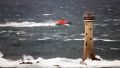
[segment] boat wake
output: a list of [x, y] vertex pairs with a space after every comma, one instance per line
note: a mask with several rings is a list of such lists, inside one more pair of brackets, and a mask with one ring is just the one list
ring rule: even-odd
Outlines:
[[103, 60], [99, 57], [101, 56], [95, 56], [101, 59], [101, 61], [97, 61], [95, 60], [93, 61], [89, 59], [85, 60], [85, 64], [86, 63], [88, 64], [86, 65], [79, 64], [81, 63], [79, 62], [83, 60], [81, 58], [75, 59], [61, 58], [60, 57], [48, 59], [44, 59], [40, 57], [37, 59], [35, 59], [31, 56], [29, 56], [23, 55], [23, 59], [20, 59], [15, 61], [8, 59], [6, 59], [2, 57], [3, 55], [0, 51], [0, 59], [1, 63], [0, 61], [0, 67], [19, 67], [17, 68], [22, 67], [36, 67], [34, 68], [41, 67], [52, 67], [50, 68], [57, 67], [62, 67], [60, 68], [64, 67], [62, 68], [69, 67], [120, 67], [120, 60], [115, 60], [111, 61], [107, 60]]
[[13, 27], [33, 27], [46, 26], [56, 26], [56, 22], [54, 21], [48, 21], [40, 23], [33, 22], [29, 22], [25, 21], [27, 22], [16, 23], [18, 22], [12, 22], [4, 24], [0, 24], [0, 27], [10, 27], [8, 26]]

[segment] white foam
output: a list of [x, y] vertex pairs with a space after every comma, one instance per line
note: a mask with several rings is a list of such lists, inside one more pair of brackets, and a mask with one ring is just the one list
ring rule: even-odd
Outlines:
[[63, 41], [67, 41], [76, 40], [84, 40], [84, 38], [80, 39], [76, 38], [77, 39], [66, 39]]
[[0, 58], [4, 56], [3, 55], [0, 51]]
[[53, 15], [54, 14], [41, 14], [45, 16]]
[[109, 24], [94, 24], [92, 25], [99, 26], [97, 25], [103, 26], [107, 26]]
[[119, 42], [120, 40], [116, 40], [106, 39], [102, 39], [94, 38], [93, 40], [97, 41], [102, 40], [100, 41], [112, 42]]
[[[119, 42], [120, 40], [116, 40], [104, 39], [93, 38], [94, 41], [100, 41], [113, 42]], [[66, 39], [63, 41], [67, 41], [76, 40], [85, 40], [85, 38], [80, 38], [82, 39], [76, 38], [72, 38], [74, 39]]]
[[115, 21], [120, 21], [120, 19], [112, 19]]
[[15, 66], [20, 64], [16, 62], [18, 61], [10, 61], [12, 60], [2, 58], [3, 56], [3, 55], [0, 51], [0, 67], [15, 67]]
[[120, 50], [120, 48], [111, 48], [111, 50]]
[[116, 41], [116, 42], [120, 41], [120, 40], [115, 40], [105, 39], [102, 41], [112, 41], [110, 42], [114, 41], [112, 42]]
[[85, 33], [81, 33], [80, 35], [85, 35]]
[[12, 22], [4, 24], [0, 24], [0, 27], [4, 27], [8, 26], [15, 27], [33, 27], [46, 26], [57, 26], [55, 24], [57, 23], [54, 21], [46, 21], [41, 23], [29, 22], [20, 22], [22, 23]]
[[[40, 57], [38, 59], [34, 59], [32, 56], [26, 55], [28, 56], [24, 55], [23, 56], [23, 60], [18, 60], [14, 61], [2, 58], [3, 55], [0, 51], [0, 67], [52, 67], [50, 68], [57, 67], [62, 67], [60, 68], [69, 67], [120, 67], [120, 60], [115, 60], [111, 61], [107, 60], [104, 60], [100, 58], [101, 57], [97, 55], [96, 57], [101, 59], [102, 60], [100, 61], [93, 60], [95, 61], [93, 61], [89, 59], [85, 60], [84, 62], [88, 64], [86, 65], [80, 64], [80, 60], [81, 61], [83, 60], [79, 58], [77, 59], [62, 58], [59, 57], [55, 58], [48, 59], [44, 59]], [[34, 64], [19, 64], [22, 62], [31, 62]], [[38, 62], [39, 61], [39, 63], [35, 63]]]
[[86, 63], [88, 64], [88, 67], [120, 67], [120, 60], [109, 61], [107, 60], [97, 61], [93, 60], [95, 61], [87, 60], [86, 59]]
[[120, 19], [106, 19], [103, 21], [120, 21]]
[[1, 31], [0, 33], [4, 33], [8, 31], [3, 31], [5, 30]]
[[106, 19], [103, 21], [111, 21], [111, 19]]
[[107, 34], [102, 34], [104, 35], [100, 35], [103, 36], [110, 36]]
[[44, 40], [51, 39], [53, 38], [45, 37], [43, 38], [39, 38], [36, 40]]

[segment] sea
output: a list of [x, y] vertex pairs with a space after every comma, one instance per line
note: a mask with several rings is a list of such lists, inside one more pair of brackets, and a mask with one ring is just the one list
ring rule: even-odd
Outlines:
[[[0, 67], [25, 68], [23, 67], [37, 68], [41, 68], [45, 67], [50, 68], [77, 68], [81, 67], [88, 68], [111, 68], [120, 67], [120, 0], [0, 0]], [[95, 17], [93, 25], [93, 36], [95, 55], [96, 57], [101, 59], [100, 61], [88, 59], [84, 61], [87, 65], [81, 64], [79, 63], [82, 61], [83, 55], [84, 41], [84, 37], [85, 27], [83, 19], [83, 13], [86, 12], [95, 12]], [[55, 24], [61, 19], [65, 19], [66, 21], [71, 22], [71, 25], [61, 25], [59, 26]]]

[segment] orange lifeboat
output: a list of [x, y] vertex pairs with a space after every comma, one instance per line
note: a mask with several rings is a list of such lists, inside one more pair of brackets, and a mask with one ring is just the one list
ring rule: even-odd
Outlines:
[[63, 20], [58, 21], [56, 25], [62, 25], [66, 24], [70, 24], [72, 23], [68, 23], [66, 20], [62, 19]]

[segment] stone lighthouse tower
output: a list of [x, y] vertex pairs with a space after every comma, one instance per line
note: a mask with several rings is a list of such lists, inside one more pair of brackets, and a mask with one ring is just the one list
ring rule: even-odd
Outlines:
[[83, 60], [82, 61], [86, 60], [88, 58], [94, 60], [96, 60], [94, 50], [93, 37], [93, 28], [94, 16], [94, 12], [84, 12], [83, 18], [84, 16], [85, 30], [85, 34], [84, 47], [83, 56]]

